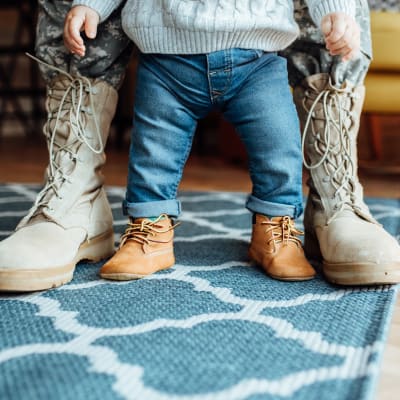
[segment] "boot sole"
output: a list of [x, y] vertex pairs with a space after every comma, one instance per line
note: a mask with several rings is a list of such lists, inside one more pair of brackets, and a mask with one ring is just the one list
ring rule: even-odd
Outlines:
[[83, 260], [89, 260], [93, 262], [99, 261], [110, 256], [114, 253], [114, 235], [112, 230], [109, 231], [90, 239], [81, 244], [76, 255], [71, 263], [61, 266], [42, 269], [21, 269], [15, 270], [4, 268], [0, 268], [0, 291], [15, 292], [27, 292], [43, 290], [54, 288], [64, 285], [72, 280], [74, 271], [77, 263]]
[[138, 280], [149, 276], [152, 275], [157, 272], [171, 268], [174, 264], [171, 264], [171, 265], [161, 268], [149, 274], [144, 274], [126, 273], [100, 273], [99, 275], [103, 278], [108, 280], [125, 281], [134, 280]]
[[291, 282], [295, 282], [306, 281], [311, 280], [315, 278], [315, 275], [304, 277], [294, 277], [286, 278], [277, 276], [270, 274], [267, 273], [268, 276], [276, 280]]
[[400, 283], [400, 262], [380, 264], [366, 263], [354, 263], [332, 264], [323, 262], [323, 271], [326, 278], [329, 282], [342, 285], [372, 285], [395, 284]]
[[131, 270], [131, 272], [125, 268], [120, 271], [115, 270], [107, 272], [100, 268], [99, 274], [102, 278], [110, 280], [123, 281], [136, 280], [144, 278], [154, 274], [154, 273], [171, 268], [175, 263], [175, 257], [173, 253], [170, 249], [159, 252], [157, 252], [158, 256], [163, 256], [164, 260], [164, 265], [160, 266], [155, 270], [153, 270], [148, 273], [138, 273]]

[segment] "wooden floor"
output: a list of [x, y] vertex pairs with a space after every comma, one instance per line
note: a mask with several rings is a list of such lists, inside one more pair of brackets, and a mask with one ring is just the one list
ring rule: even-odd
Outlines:
[[[244, 166], [236, 166], [213, 157], [206, 158], [193, 156], [188, 161], [181, 184], [180, 189], [185, 190], [209, 190], [240, 191], [249, 192], [251, 187], [248, 174]], [[0, 144], [0, 182], [41, 182], [44, 169], [47, 163], [47, 152], [44, 144], [39, 138], [34, 141], [29, 141], [22, 139], [1, 139]], [[400, 299], [398, 299], [391, 324], [387, 344], [385, 350], [382, 369], [377, 392], [375, 400], [393, 400], [399, 398], [400, 388]], [[382, 197], [400, 197], [400, 176], [396, 174], [380, 174], [378, 169], [369, 168], [365, 171], [360, 171], [360, 179], [364, 186], [365, 196]], [[117, 150], [111, 146], [107, 151], [107, 164], [104, 170], [106, 178], [106, 184], [125, 186], [127, 166], [127, 149]]]

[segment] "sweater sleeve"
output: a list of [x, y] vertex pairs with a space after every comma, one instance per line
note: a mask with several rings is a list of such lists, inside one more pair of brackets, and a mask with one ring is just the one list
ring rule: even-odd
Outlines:
[[100, 22], [105, 21], [109, 16], [124, 0], [106, 0], [108, 1], [100, 0], [74, 0], [71, 7], [80, 5], [90, 7], [98, 13], [100, 17]]
[[338, 12], [342, 12], [351, 16], [355, 17], [356, 8], [354, 0], [306, 0], [309, 9], [310, 15], [316, 25], [320, 28], [322, 18], [326, 15], [332, 13]]

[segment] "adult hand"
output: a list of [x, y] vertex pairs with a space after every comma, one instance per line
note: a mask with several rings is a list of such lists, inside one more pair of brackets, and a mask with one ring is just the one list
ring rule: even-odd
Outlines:
[[74, 6], [68, 13], [65, 19], [64, 28], [64, 43], [68, 50], [75, 54], [82, 56], [84, 56], [86, 50], [84, 42], [79, 32], [84, 31], [87, 37], [91, 39], [95, 38], [97, 34], [97, 26], [99, 22], [99, 14], [94, 10], [85, 6]]
[[321, 22], [321, 30], [325, 39], [326, 47], [329, 51], [331, 55], [341, 55], [344, 62], [356, 57], [360, 50], [360, 28], [354, 18], [344, 13], [331, 13], [324, 17]]

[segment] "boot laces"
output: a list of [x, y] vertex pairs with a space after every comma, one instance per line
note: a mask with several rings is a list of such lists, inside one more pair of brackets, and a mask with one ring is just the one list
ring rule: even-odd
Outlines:
[[[93, 116], [97, 146], [93, 146], [90, 142], [90, 138], [85, 131], [85, 121], [82, 112], [94, 112], [94, 101], [93, 96], [94, 92], [90, 80], [82, 76], [73, 76], [59, 68], [51, 65], [27, 53], [29, 57], [68, 78], [68, 84], [62, 96], [57, 90], [48, 92], [48, 105], [52, 104], [51, 98], [58, 105], [56, 109], [49, 110], [45, 133], [48, 142], [49, 158], [48, 176], [45, 185], [38, 194], [35, 202], [27, 216], [28, 219], [35, 214], [41, 207], [46, 206], [52, 196], [46, 195], [51, 192], [59, 198], [62, 198], [59, 193], [60, 188], [64, 182], [70, 182], [69, 174], [65, 170], [65, 166], [60, 165], [60, 160], [66, 160], [63, 156], [68, 155], [72, 162], [76, 163], [78, 156], [75, 150], [80, 143], [85, 144], [94, 154], [101, 154], [104, 150], [104, 146], [98, 121], [95, 115]], [[57, 142], [57, 130], [61, 121], [69, 121], [69, 130], [75, 139], [67, 138], [64, 144]], [[90, 111], [82, 104], [87, 93], [90, 106]]]
[[[355, 179], [356, 167], [353, 161], [352, 156], [351, 134], [349, 128], [349, 120], [352, 116], [346, 104], [355, 94], [350, 90], [345, 88], [339, 89], [329, 83], [329, 88], [322, 91], [317, 95], [309, 110], [306, 105], [307, 98], [303, 98], [303, 107], [308, 113], [302, 136], [302, 143], [303, 161], [306, 168], [312, 170], [322, 166], [326, 175], [325, 179], [330, 181], [334, 189], [334, 193], [331, 200], [337, 200], [334, 208], [334, 213], [330, 220], [332, 220], [337, 214], [348, 206], [352, 209], [361, 209], [356, 204], [355, 191], [356, 183]], [[307, 161], [305, 154], [305, 144], [311, 134], [314, 151], [319, 155], [319, 160], [313, 164]], [[324, 127], [322, 135], [315, 126], [312, 121], [323, 121]], [[318, 104], [322, 104], [323, 115], [319, 118], [314, 110]], [[337, 110], [337, 116], [335, 117], [333, 110]], [[332, 139], [337, 136], [337, 140]]]
[[133, 220], [129, 222], [124, 234], [121, 237], [119, 248], [120, 248], [128, 241], [133, 241], [143, 245], [150, 242], [164, 243], [168, 243], [169, 241], [154, 240], [155, 235], [166, 233], [172, 230], [181, 223], [176, 223], [168, 228], [164, 228], [157, 223], [164, 218], [170, 218], [165, 214], [161, 214], [154, 222], [148, 219], [144, 219], [139, 222], [136, 222]]
[[298, 246], [302, 247], [302, 241], [295, 235], [304, 235], [303, 231], [296, 228], [292, 219], [288, 216], [284, 216], [281, 220], [277, 221], [273, 220], [264, 221], [260, 224], [269, 226], [268, 227], [265, 232], [269, 235], [270, 232], [272, 236], [268, 239], [267, 243], [268, 247], [272, 242], [275, 246], [276, 243], [282, 243], [287, 246], [290, 242], [294, 243]]

